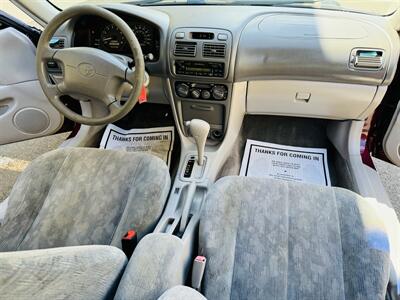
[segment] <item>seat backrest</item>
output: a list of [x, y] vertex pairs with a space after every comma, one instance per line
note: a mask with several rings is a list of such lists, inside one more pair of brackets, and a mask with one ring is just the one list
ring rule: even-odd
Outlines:
[[28, 250], [58, 247], [97, 244], [121, 247], [121, 239], [128, 230], [133, 229], [137, 232], [138, 240], [154, 229], [158, 220], [162, 213], [170, 187], [170, 180], [168, 168], [162, 160], [150, 154], [90, 148], [64, 148], [49, 152], [35, 159], [19, 177], [9, 196], [9, 204], [4, 222], [0, 227], [0, 251]]
[[369, 206], [367, 200], [348, 190], [257, 178], [237, 177], [226, 177], [217, 182], [207, 198], [200, 225], [200, 251], [208, 260], [203, 282], [204, 294], [208, 299], [383, 299], [389, 279], [390, 264], [388, 239], [383, 226]]

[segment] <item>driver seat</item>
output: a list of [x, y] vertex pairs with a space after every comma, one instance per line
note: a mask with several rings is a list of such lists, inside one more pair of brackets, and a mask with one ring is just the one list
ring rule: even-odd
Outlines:
[[170, 187], [170, 178], [168, 168], [162, 160], [149, 154], [89, 148], [66, 148], [49, 152], [34, 160], [19, 177], [10, 194], [6, 215], [0, 227], [0, 252], [84, 245], [110, 245], [121, 248], [121, 239], [126, 232], [132, 229], [136, 231], [138, 240], [153, 230], [163, 210]]

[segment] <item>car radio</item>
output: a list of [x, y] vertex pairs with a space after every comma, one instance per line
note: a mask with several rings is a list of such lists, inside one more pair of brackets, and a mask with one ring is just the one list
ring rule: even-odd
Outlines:
[[210, 77], [224, 77], [225, 69], [225, 63], [221, 62], [209, 62], [193, 61], [175, 60], [175, 73], [178, 75], [199, 76]]

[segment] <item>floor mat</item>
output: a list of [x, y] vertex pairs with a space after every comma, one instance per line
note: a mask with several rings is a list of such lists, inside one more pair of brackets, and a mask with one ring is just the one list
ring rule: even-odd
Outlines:
[[66, 140], [70, 133], [66, 132], [60, 134], [44, 137], [29, 140], [0, 146], [0, 202], [4, 200], [9, 194], [18, 176], [32, 160], [47, 152], [58, 148], [61, 143]]
[[233, 150], [230, 154], [220, 172], [218, 178], [231, 175], [239, 175], [241, 163], [244, 152], [247, 139], [273, 143], [300, 147], [321, 148], [326, 148], [328, 152], [328, 162], [331, 181], [331, 185], [344, 188], [358, 192], [355, 187], [353, 178], [351, 174], [347, 163], [330, 142], [326, 134], [326, 128], [329, 122], [328, 120], [291, 117], [281, 116], [261, 116], [249, 115], [245, 117], [241, 131], [237, 139]]
[[383, 185], [391, 201], [392, 205], [395, 210], [398, 217], [400, 220], [400, 167], [391, 164], [373, 157], [373, 162], [380, 177]]

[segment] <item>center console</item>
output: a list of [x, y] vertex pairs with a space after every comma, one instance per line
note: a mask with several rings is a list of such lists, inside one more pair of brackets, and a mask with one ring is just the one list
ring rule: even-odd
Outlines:
[[182, 129], [187, 136], [188, 132], [185, 124], [192, 119], [200, 119], [204, 120], [210, 124], [211, 128], [209, 136], [210, 140], [218, 141], [222, 140], [226, 129], [227, 121], [227, 113], [229, 110], [231, 94], [232, 84], [228, 79], [232, 44], [232, 36], [230, 32], [222, 29], [198, 28], [178, 28], [172, 34], [170, 43], [169, 66], [172, 77], [171, 86]]

